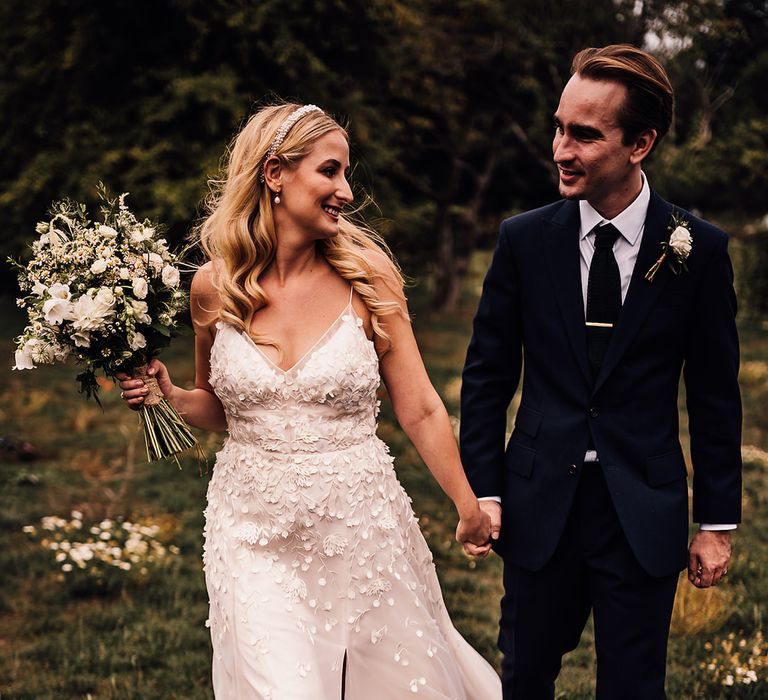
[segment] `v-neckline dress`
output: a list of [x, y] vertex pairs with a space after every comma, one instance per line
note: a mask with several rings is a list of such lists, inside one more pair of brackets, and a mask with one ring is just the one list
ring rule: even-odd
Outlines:
[[210, 604], [209, 622], [213, 647], [213, 687], [217, 700], [339, 700], [345, 672], [345, 700], [393, 700], [415, 696], [437, 700], [501, 700], [501, 685], [495, 670], [455, 631], [445, 607], [432, 558], [412, 510], [409, 498], [396, 478], [388, 448], [376, 435], [377, 391], [380, 381], [377, 355], [351, 302], [318, 340], [289, 370], [280, 369], [247, 335], [220, 321], [211, 353], [211, 383], [226, 412], [229, 433], [217, 457], [207, 495], [204, 566]]

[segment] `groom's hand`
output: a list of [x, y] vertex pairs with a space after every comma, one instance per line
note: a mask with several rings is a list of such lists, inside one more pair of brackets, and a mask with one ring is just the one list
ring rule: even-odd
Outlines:
[[726, 574], [732, 550], [730, 531], [712, 531], [700, 530], [692, 539], [689, 549], [688, 578], [693, 585], [699, 588], [706, 588], [719, 583]]
[[490, 516], [491, 528], [491, 540], [496, 541], [499, 537], [501, 526], [501, 517], [502, 511], [501, 504], [494, 500], [480, 500], [479, 503], [481, 509]]

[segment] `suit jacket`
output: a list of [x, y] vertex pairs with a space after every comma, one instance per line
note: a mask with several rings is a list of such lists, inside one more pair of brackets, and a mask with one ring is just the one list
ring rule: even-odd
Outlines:
[[[486, 277], [463, 373], [461, 412], [461, 449], [464, 466], [477, 496], [502, 496], [502, 533], [496, 549], [507, 561], [536, 571], [549, 560], [560, 538], [571, 506], [591, 432], [620, 523], [639, 562], [653, 576], [671, 575], [687, 565], [688, 489], [686, 465], [679, 440], [678, 391], [682, 371], [685, 385], [693, 468], [693, 516], [696, 522], [739, 523], [741, 510], [741, 403], [737, 380], [739, 357], [733, 277], [725, 232], [685, 211], [674, 209], [689, 222], [694, 246], [687, 261], [688, 271], [676, 276], [665, 263], [651, 283], [643, 277], [661, 253], [661, 242], [668, 239], [673, 206], [652, 192], [639, 254], [622, 310], [596, 381], [589, 371], [580, 271], [578, 202], [565, 200], [504, 220], [493, 260]], [[506, 412], [522, 375], [522, 397], [512, 433], [505, 447]]]

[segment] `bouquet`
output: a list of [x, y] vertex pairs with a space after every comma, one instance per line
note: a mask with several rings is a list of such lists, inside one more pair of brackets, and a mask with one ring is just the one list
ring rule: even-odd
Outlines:
[[31, 245], [33, 256], [26, 266], [10, 260], [18, 268], [20, 290], [27, 295], [18, 300], [19, 306], [27, 310], [28, 324], [17, 340], [14, 370], [24, 370], [73, 358], [83, 369], [77, 377], [82, 392], [98, 401], [97, 371], [110, 378], [120, 371], [143, 378], [149, 390], [141, 411], [148, 461], [175, 456], [183, 450], [198, 445], [188, 426], [162, 394], [155, 379], [146, 375], [147, 364], [180, 330], [179, 315], [187, 308], [187, 296], [180, 286], [179, 260], [148, 220], [139, 221], [125, 204], [127, 193], [111, 200], [101, 183], [98, 191], [103, 202], [101, 222], [90, 222], [85, 205], [65, 200], [52, 205], [50, 220], [37, 223], [39, 237]]

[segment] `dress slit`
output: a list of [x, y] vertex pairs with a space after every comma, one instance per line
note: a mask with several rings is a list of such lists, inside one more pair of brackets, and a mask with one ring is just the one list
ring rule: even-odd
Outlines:
[[341, 700], [345, 700], [346, 675], [347, 667], [347, 651], [345, 648], [342, 666], [341, 689]]

